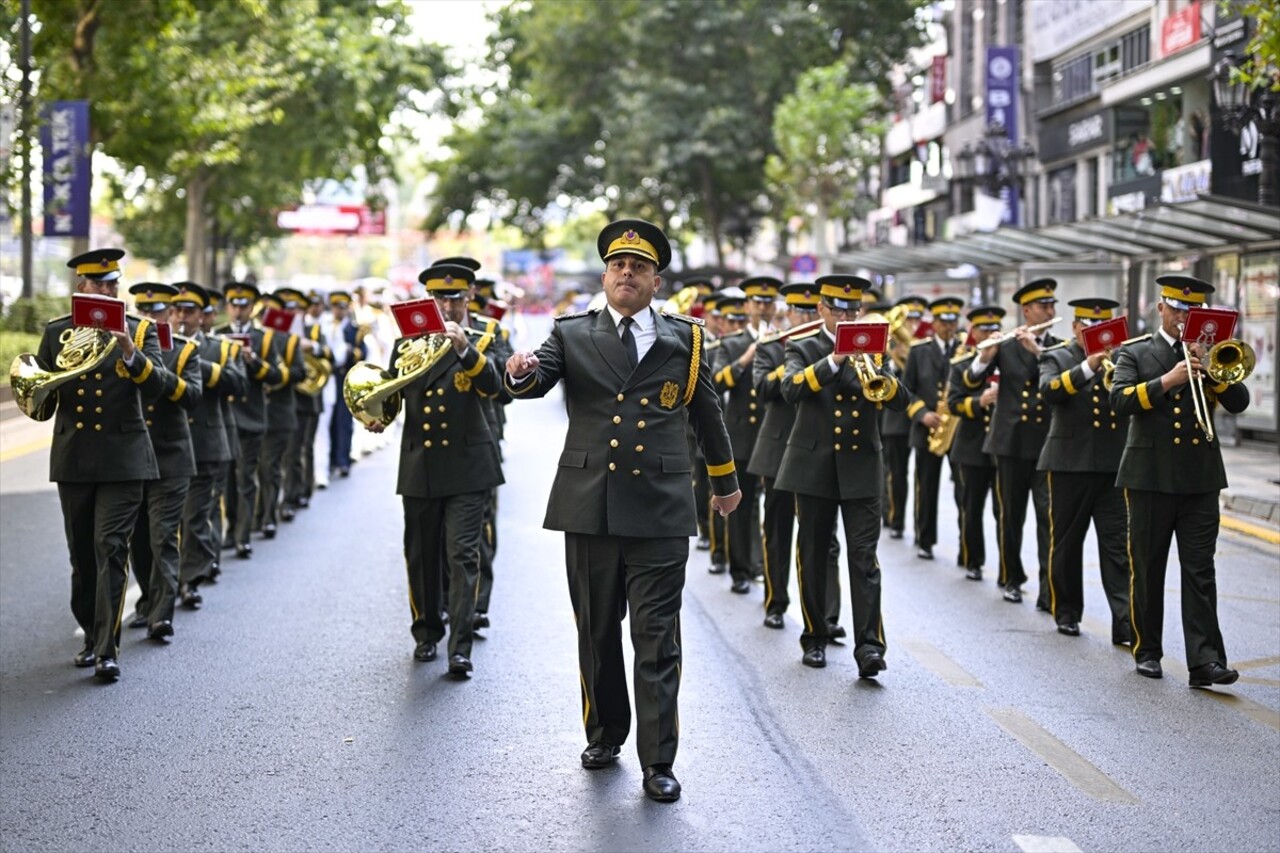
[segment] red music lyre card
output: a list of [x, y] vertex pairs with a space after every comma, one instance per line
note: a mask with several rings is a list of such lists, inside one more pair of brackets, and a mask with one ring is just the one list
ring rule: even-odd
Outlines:
[[841, 322], [836, 325], [834, 353], [838, 355], [846, 355], [866, 353], [873, 354], [885, 353], [889, 338], [889, 323], [873, 323]]
[[430, 297], [391, 304], [391, 309], [402, 336], [412, 338], [430, 334], [443, 333], [445, 329], [445, 322], [438, 304], [434, 298]]
[[173, 348], [173, 337], [172, 328], [169, 323], [159, 322], [155, 324], [161, 350], [168, 351]]
[[250, 348], [252, 345], [252, 339], [251, 335], [244, 333], [226, 333], [221, 336], [239, 344], [244, 348]]
[[1129, 337], [1127, 317], [1118, 317], [1094, 325], [1085, 327], [1083, 331], [1085, 354], [1091, 355], [1115, 348]]
[[72, 322], [74, 326], [99, 328], [111, 331], [127, 332], [126, 310], [124, 301], [108, 297], [91, 294], [72, 294]]
[[1183, 342], [1198, 343], [1210, 346], [1233, 337], [1238, 315], [1237, 311], [1220, 308], [1196, 307], [1189, 310], [1182, 336]]
[[497, 320], [501, 320], [509, 308], [505, 302], [491, 299], [486, 304], [482, 312], [484, 316]]
[[262, 314], [261, 321], [263, 326], [284, 334], [290, 333], [296, 313], [271, 307], [266, 309]]
[[934, 333], [933, 325], [931, 321], [925, 320], [919, 324], [914, 334], [914, 338], [919, 339], [924, 339], [930, 336]]

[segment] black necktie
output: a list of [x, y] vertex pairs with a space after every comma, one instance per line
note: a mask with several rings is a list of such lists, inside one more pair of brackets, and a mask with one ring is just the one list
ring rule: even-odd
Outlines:
[[1182, 341], [1178, 340], [1172, 344], [1172, 349], [1176, 357], [1180, 359], [1184, 357], [1184, 350]]
[[632, 317], [623, 317], [621, 321], [622, 331], [621, 336], [621, 340], [625, 349], [630, 367], [634, 370], [638, 361], [638, 356], [637, 343], [632, 328], [635, 321]]

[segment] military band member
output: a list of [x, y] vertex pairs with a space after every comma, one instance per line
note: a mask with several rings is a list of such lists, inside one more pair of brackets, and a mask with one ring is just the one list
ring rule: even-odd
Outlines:
[[[728, 565], [734, 593], [744, 594], [750, 591], [750, 582], [754, 575], [753, 554], [760, 537], [760, 527], [753, 519], [753, 510], [759, 501], [759, 478], [746, 472], [758, 433], [764, 407], [754, 386], [752, 368], [757, 346], [746, 310], [749, 299], [722, 297], [718, 304], [730, 330], [714, 353], [712, 369], [716, 387], [727, 395], [723, 418], [729, 434], [743, 498], [737, 512], [728, 519]], [[742, 282], [745, 292], [776, 292], [779, 281], [761, 275]]]
[[[208, 579], [213, 582], [220, 573], [221, 552], [225, 548], [234, 547], [233, 522], [238, 495], [236, 465], [240, 455], [240, 445], [234, 407], [236, 397], [247, 393], [248, 381], [238, 342], [214, 335], [219, 308], [225, 301], [222, 293], [215, 288], [206, 287], [209, 300], [199, 320], [204, 335], [220, 343], [225, 340], [229, 350], [230, 360], [234, 362], [239, 381], [226, 389], [226, 393], [218, 395], [230, 458], [224, 467], [222, 477], [214, 483], [212, 501], [213, 540], [215, 556]], [[192, 606], [191, 601], [184, 601], [185, 606]]]
[[1086, 357], [1084, 331], [1088, 326], [1111, 319], [1120, 303], [1103, 297], [1072, 300], [1074, 338], [1044, 350], [1040, 356], [1041, 394], [1051, 410], [1051, 426], [1037, 468], [1046, 473], [1050, 524], [1049, 579], [1052, 610], [1059, 634], [1078, 637], [1083, 609], [1083, 572], [1084, 542], [1092, 519], [1098, 546], [1102, 585], [1110, 608], [1112, 643], [1126, 645], [1130, 639], [1126, 513], [1121, 489], [1114, 482], [1127, 432], [1128, 417], [1115, 414], [1102, 380], [1104, 351]]
[[[297, 425], [287, 450], [284, 505], [281, 509], [281, 519], [287, 521], [293, 520], [296, 509], [308, 508], [315, 486], [315, 445], [317, 430], [324, 407], [323, 387], [307, 388], [304, 393], [300, 377], [296, 389], [296, 409]], [[333, 356], [323, 332], [319, 319], [324, 310], [324, 303], [319, 294], [313, 293], [308, 296], [303, 321], [304, 358], [304, 373], [308, 357], [332, 365]]]
[[[281, 373], [272, 341], [252, 319], [253, 306], [260, 294], [256, 286], [246, 282], [231, 282], [224, 289], [224, 297], [228, 307], [229, 322], [217, 328], [220, 334], [242, 336], [249, 344], [241, 347], [240, 354], [248, 381], [244, 394], [236, 396], [233, 406], [240, 452], [235, 461], [235, 512], [227, 512], [229, 537], [239, 559], [249, 559], [253, 555], [250, 540], [253, 518], [259, 495], [259, 469], [267, 421], [265, 388], [280, 381]], [[227, 501], [229, 511], [233, 502]]]
[[[909, 461], [911, 453], [910, 437], [912, 430], [911, 420], [904, 410], [898, 411], [886, 408], [881, 413], [881, 438], [884, 446], [885, 484], [883, 513], [884, 525], [889, 528], [890, 539], [902, 539], [905, 527]], [[913, 336], [923, 319], [927, 303], [920, 296], [908, 295], [897, 300], [895, 307], [901, 306], [905, 312], [905, 328]], [[887, 364], [895, 377], [901, 380], [908, 358], [908, 352], [898, 340], [891, 339]]]
[[352, 297], [347, 291], [333, 291], [328, 300], [336, 333], [330, 341], [335, 357], [333, 381], [337, 390], [337, 396], [330, 420], [330, 446], [329, 471], [343, 477], [349, 476], [352, 458], [353, 418], [343, 399], [342, 391], [347, 373], [355, 364], [367, 358], [367, 351], [363, 340], [364, 334], [357, 324], [352, 314]]
[[679, 617], [690, 538], [696, 531], [685, 428], [691, 421], [707, 460], [717, 512], [731, 513], [741, 498], [719, 398], [703, 353], [701, 326], [691, 318], [658, 314], [650, 306], [672, 253], [662, 230], [642, 220], [620, 220], [607, 225], [598, 238], [607, 307], [561, 318], [536, 353], [518, 352], [507, 363], [506, 385], [514, 397], [539, 398], [563, 379], [570, 422], [543, 526], [565, 531], [567, 574], [578, 629], [583, 718], [588, 744], [581, 757], [584, 768], [599, 768], [615, 762], [630, 731], [631, 719], [622, 646], [622, 617], [629, 610], [635, 665], [637, 744], [647, 797], [664, 803], [679, 798], [681, 789], [671, 768], [677, 753], [681, 651]]
[[[145, 421], [158, 463], [159, 478], [147, 482], [130, 543], [132, 570], [141, 592], [130, 627], [146, 627], [149, 639], [164, 640], [174, 635], [173, 619], [178, 590], [180, 567], [179, 533], [190, 480], [197, 472], [189, 420], [200, 405], [203, 395], [203, 375], [198, 342], [175, 336], [172, 347], [161, 354], [166, 371], [166, 385], [158, 397], [145, 402]], [[171, 299], [179, 293], [177, 288], [168, 284], [144, 282], [130, 287], [138, 311], [156, 323], [171, 323]]]
[[861, 307], [860, 290], [870, 282], [857, 276], [831, 275], [816, 279], [822, 298], [818, 311], [825, 324], [818, 333], [787, 342], [782, 397], [796, 406], [796, 419], [780, 466], [776, 487], [796, 494], [797, 543], [797, 573], [804, 627], [801, 637], [804, 665], [822, 668], [826, 663], [825, 647], [832, 641], [827, 602], [828, 554], [838, 515], [842, 518], [846, 544], [853, 620], [854, 655], [861, 678], [873, 678], [885, 669], [886, 645], [881, 614], [880, 569], [876, 555], [880, 526], [883, 477], [878, 418], [881, 408], [906, 409], [908, 395], [882, 364], [872, 368], [885, 382], [886, 399], [878, 403], [870, 400], [851, 359], [833, 352], [837, 323], [857, 317]]
[[[143, 499], [144, 482], [158, 478], [158, 468], [143, 414], [143, 402], [163, 391], [165, 374], [153, 321], [127, 317], [128, 332], [110, 332], [113, 342], [103, 362], [58, 386], [52, 398], [54, 425], [50, 457], [50, 480], [57, 484], [72, 571], [71, 610], [85, 637], [83, 649], [73, 659], [77, 667], [95, 666], [95, 677], [111, 682], [119, 677], [119, 643], [127, 578], [128, 541]], [[122, 249], [100, 249], [81, 254], [67, 262], [76, 275], [76, 292], [115, 298], [119, 281]], [[75, 343], [70, 314], [50, 320], [44, 329], [36, 358], [43, 370], [54, 370], [58, 355]]]
[[996, 486], [1001, 585], [1004, 599], [1015, 604], [1022, 601], [1021, 585], [1028, 579], [1020, 557], [1028, 496], [1035, 512], [1039, 568], [1039, 588], [1035, 607], [1047, 613], [1051, 609], [1048, 582], [1048, 496], [1045, 476], [1035, 468], [1049, 429], [1049, 413], [1040, 393], [1038, 359], [1041, 350], [1060, 341], [1047, 330], [1032, 331], [1028, 328], [1051, 321], [1056, 314], [1056, 279], [1042, 278], [1027, 283], [1013, 294], [1013, 301], [1021, 307], [1023, 322], [1007, 340], [979, 352], [963, 376], [967, 389], [978, 390], [993, 371], [999, 370], [998, 392], [993, 420], [983, 449], [996, 457]]
[[[1176, 535], [1181, 573], [1181, 607], [1187, 663], [1192, 687], [1235, 683], [1239, 673], [1229, 667], [1217, 616], [1215, 551], [1219, 525], [1219, 491], [1227, 485], [1219, 440], [1208, 438], [1198, 419], [1188, 382], [1192, 373], [1203, 374], [1207, 354], [1199, 344], [1188, 344], [1189, 353], [1184, 353], [1180, 330], [1190, 308], [1204, 305], [1214, 288], [1204, 281], [1183, 275], [1163, 275], [1155, 281], [1161, 289], [1158, 330], [1122, 347], [1116, 360], [1111, 402], [1118, 414], [1130, 416], [1129, 430], [1115, 483], [1123, 488], [1128, 517], [1134, 651], [1137, 673], [1150, 678], [1162, 678], [1164, 586], [1171, 539]], [[1222, 384], [1203, 378], [1210, 418], [1218, 405], [1230, 413], [1243, 412], [1249, 403], [1249, 391], [1243, 383]]]
[[[764, 488], [763, 523], [762, 527], [765, 570], [764, 626], [775, 629], [784, 627], [784, 615], [790, 605], [789, 590], [795, 517], [795, 495], [777, 488], [776, 479], [795, 418], [795, 406], [782, 398], [782, 388], [786, 340], [779, 339], [758, 345], [753, 365], [753, 377], [759, 403], [764, 406], [764, 416], [747, 469], [750, 475], [762, 477]], [[821, 299], [816, 282], [786, 284], [781, 291], [787, 307], [787, 320], [791, 329], [818, 320], [818, 305]], [[838, 572], [839, 546], [831, 558], [836, 562], [830, 567], [827, 618], [834, 637], [843, 638], [846, 632], [839, 626], [840, 596]]]
[[912, 344], [903, 379], [913, 398], [906, 411], [912, 422], [910, 442], [915, 455], [914, 512], [915, 540], [918, 558], [933, 560], [933, 547], [937, 541], [938, 498], [943, 458], [929, 451], [930, 434], [942, 425], [939, 404], [945, 407], [952, 360], [957, 348], [956, 330], [960, 314], [964, 307], [963, 299], [944, 297], [931, 302], [929, 306], [933, 321], [933, 334]]
[[[259, 474], [261, 487], [254, 517], [254, 529], [260, 529], [265, 538], [270, 539], [276, 535], [282, 507], [285, 465], [290, 444], [298, 426], [296, 385], [305, 376], [304, 353], [313, 343], [290, 331], [283, 332], [268, 328], [263, 330], [264, 346], [275, 355], [280, 371], [280, 380], [266, 387], [266, 429], [261, 453]], [[306, 296], [291, 288], [282, 288], [271, 294], [263, 294], [259, 305], [297, 314], [306, 304]]]
[[[707, 571], [712, 574], [722, 574], [728, 571], [728, 544], [727, 519], [713, 510], [710, 479], [706, 473], [706, 463], [691, 424], [686, 432], [694, 469], [694, 486], [698, 512], [706, 519], [705, 527], [700, 524], [700, 530], [704, 530], [707, 536], [706, 549], [702, 548], [699, 539], [699, 550], [709, 550], [710, 564]], [[726, 330], [725, 321], [719, 307], [720, 293], [715, 293], [703, 299], [704, 345], [709, 347], [723, 336]]]
[[215, 494], [219, 483], [225, 482], [225, 472], [231, 457], [231, 449], [223, 416], [225, 400], [243, 391], [247, 381], [234, 342], [224, 339], [216, 339], [204, 333], [200, 322], [210, 299], [205, 288], [192, 282], [182, 282], [176, 285], [178, 292], [171, 301], [177, 331], [195, 342], [199, 348], [203, 391], [198, 408], [188, 417], [197, 471], [190, 480], [183, 508], [180, 532], [180, 563], [178, 583], [178, 600], [183, 606], [194, 609], [202, 603], [198, 585], [212, 579], [219, 554], [215, 531], [222, 527]]
[[[987, 498], [993, 487], [995, 473], [994, 460], [983, 448], [990, 425], [992, 409], [999, 391], [993, 382], [984, 383], [977, 389], [969, 388], [962, 377], [976, 355], [976, 350], [967, 349], [953, 357], [947, 400], [952, 414], [960, 419], [949, 457], [959, 488], [959, 520], [960, 532], [959, 565], [966, 570], [966, 578], [981, 582], [985, 560], [985, 536], [983, 520]], [[985, 304], [967, 313], [974, 347], [1000, 330], [1005, 309]], [[993, 513], [998, 520], [997, 504], [993, 499]]]
[[[467, 678], [474, 668], [471, 658], [474, 635], [473, 621], [479, 577], [479, 551], [484, 508], [489, 492], [503, 481], [495, 437], [491, 432], [486, 401], [500, 392], [498, 369], [483, 352], [495, 341], [493, 335], [469, 336], [463, 326], [447, 320], [442, 353], [434, 362], [416, 350], [428, 342], [401, 337], [393, 348], [391, 372], [397, 376], [414, 373], [416, 378], [402, 390], [407, 418], [402, 433], [397, 493], [402, 496], [405, 524], [404, 537], [415, 661], [435, 661], [445, 628], [442, 616], [445, 572], [449, 575], [447, 608], [449, 616], [448, 673], [457, 678]], [[419, 275], [429, 294], [464, 309], [474, 273], [465, 266], [437, 264]], [[369, 428], [381, 433], [381, 423]]]
[[[695, 548], [700, 551], [711, 551], [712, 525], [717, 521], [724, 521], [711, 510], [710, 500], [711, 496], [709, 479], [706, 474], [705, 463], [691, 427], [687, 432], [689, 449], [693, 465], [693, 483], [695, 494], [695, 506], [697, 514], [698, 535]], [[714, 306], [714, 283], [707, 276], [693, 275], [683, 279], [680, 284], [681, 288], [693, 287], [697, 292], [693, 314], [702, 316], [706, 323], [709, 310], [708, 301]], [[716, 339], [709, 325], [704, 325], [705, 341], [709, 344]], [[722, 530], [721, 541], [725, 538]]]

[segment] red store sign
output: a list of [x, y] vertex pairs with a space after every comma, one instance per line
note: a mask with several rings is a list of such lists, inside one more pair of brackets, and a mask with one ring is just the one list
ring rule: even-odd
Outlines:
[[1201, 4], [1197, 0], [1180, 11], [1164, 20], [1161, 33], [1161, 56], [1166, 56], [1201, 41]]

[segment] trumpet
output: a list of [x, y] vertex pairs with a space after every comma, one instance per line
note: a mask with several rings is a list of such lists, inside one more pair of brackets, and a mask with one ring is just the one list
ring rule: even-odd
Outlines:
[[[1016, 330], [1008, 332], [997, 332], [985, 340], [977, 344], [976, 349], [981, 350], [1000, 344], [1012, 337], [1015, 334]], [[1056, 317], [1051, 320], [1042, 323], [1027, 327], [1027, 332], [1037, 332], [1047, 328], [1059, 322], [1062, 318]]]
[[896, 391], [898, 383], [896, 379], [879, 374], [870, 355], [865, 352], [851, 357], [858, 380], [861, 384], [864, 397], [873, 402], [881, 402], [892, 397]]
[[[1212, 442], [1216, 436], [1212, 418], [1212, 403], [1204, 387], [1204, 377], [1207, 376], [1216, 383], [1229, 385], [1243, 382], [1252, 372], [1256, 363], [1256, 355], [1248, 343], [1239, 339], [1229, 339], [1220, 342], [1211, 347], [1205, 357], [1202, 373], [1193, 369], [1190, 359], [1192, 354], [1189, 346], [1184, 343], [1184, 358], [1197, 422], [1208, 441]], [[1179, 324], [1180, 331], [1186, 324]]]
[[1112, 389], [1114, 382], [1115, 365], [1108, 352], [1102, 360], [1100, 365], [1101, 375], [1101, 382], [1104, 388], [1108, 391]]

